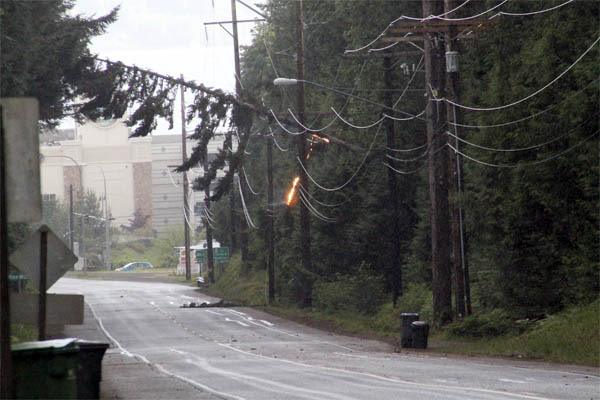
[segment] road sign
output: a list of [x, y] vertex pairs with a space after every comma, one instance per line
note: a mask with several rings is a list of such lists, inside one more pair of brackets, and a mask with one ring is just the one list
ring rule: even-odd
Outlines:
[[[41, 233], [39, 229], [28, 238], [17, 250], [10, 255], [9, 260], [11, 264], [28, 277], [34, 288], [38, 288], [40, 280], [40, 255]], [[47, 236], [47, 271], [46, 288], [49, 288], [72, 267], [77, 262], [77, 258], [63, 242], [49, 228], [45, 228], [48, 229]]]
[[[229, 251], [228, 247], [219, 247], [213, 249], [213, 258], [214, 262], [218, 264], [227, 263], [229, 259]], [[207, 263], [207, 250], [205, 249], [195, 250], [196, 261], [200, 263]]]
[[8, 222], [39, 222], [42, 218], [41, 195], [39, 160], [38, 103], [37, 99], [31, 98], [5, 98], [0, 100], [2, 108], [2, 120], [4, 132], [4, 149], [6, 164], [6, 186]]

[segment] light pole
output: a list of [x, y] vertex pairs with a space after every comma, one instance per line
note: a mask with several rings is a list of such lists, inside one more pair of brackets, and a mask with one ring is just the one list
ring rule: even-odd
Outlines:
[[[83, 174], [82, 165], [78, 161], [73, 158], [69, 156], [63, 155], [49, 156], [45, 155], [41, 155], [42, 162], [46, 158], [65, 158], [71, 161], [78, 167], [79, 173], [80, 184], [79, 197], [80, 206], [83, 207]], [[71, 203], [69, 206], [69, 241], [71, 245], [71, 251], [74, 250], [72, 245], [73, 241], [73, 219], [72, 195], [72, 191], [70, 188], [69, 198]], [[78, 253], [82, 254], [83, 250], [83, 232], [82, 230], [81, 240], [79, 244], [79, 249]], [[81, 215], [81, 227], [83, 228], [84, 221], [84, 217]], [[85, 259], [84, 264], [85, 266]]]
[[[105, 172], [101, 165], [95, 164], [81, 164], [72, 157], [64, 155], [56, 155], [54, 156], [43, 156], [43, 158], [65, 158], [76, 164], [79, 170], [80, 182], [80, 191], [79, 196], [82, 209], [82, 213], [78, 214], [81, 219], [82, 235], [81, 233], [80, 253], [83, 253], [83, 228], [85, 215], [83, 212], [83, 192], [84, 188], [83, 181], [83, 166], [91, 166], [99, 168], [101, 172], [103, 180], [104, 198], [105, 243], [105, 252], [104, 263], [106, 269], [110, 269], [111, 265], [110, 261], [111, 257], [110, 238], [110, 219], [108, 213], [108, 207], [107, 188]], [[73, 233], [70, 229], [70, 241], [72, 242]], [[72, 219], [71, 214], [69, 219]], [[69, 225], [71, 227], [71, 220]]]
[[104, 196], [104, 206], [105, 228], [105, 250], [104, 263], [107, 270], [111, 270], [111, 261], [110, 230], [110, 221], [108, 213], [108, 204], [107, 191], [106, 178], [104, 170], [100, 165], [96, 164], [85, 164], [91, 166], [99, 168], [101, 172], [103, 178]]

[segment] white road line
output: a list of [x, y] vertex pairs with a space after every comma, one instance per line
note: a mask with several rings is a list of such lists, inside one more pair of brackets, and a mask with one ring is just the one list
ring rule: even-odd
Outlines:
[[251, 326], [243, 322], [237, 320], [233, 320], [229, 318], [228, 319], [226, 316], [225, 321], [230, 322], [238, 323], [240, 325], [246, 327], [248, 327]]
[[[264, 390], [294, 395], [312, 399], [316, 398], [321, 399], [328, 398], [342, 400], [356, 400], [356, 398], [333, 393], [326, 392], [295, 386], [272, 380], [226, 370], [212, 366], [207, 360], [190, 353], [186, 353], [190, 358], [186, 359], [187, 362], [200, 368], [210, 373], [221, 375], [236, 380], [241, 381], [251, 386]], [[284, 390], [273, 390], [273, 386]], [[198, 361], [190, 359], [193, 358]]]
[[269, 360], [279, 362], [310, 368], [317, 368], [327, 370], [334, 371], [351, 375], [357, 375], [369, 377], [387, 382], [397, 383], [403, 385], [409, 385], [436, 390], [452, 390], [464, 392], [475, 391], [473, 392], [485, 393], [521, 399], [538, 400], [557, 400], [551, 398], [525, 394], [513, 393], [502, 391], [472, 387], [444, 385], [428, 384], [387, 377], [369, 373], [349, 370], [333, 367], [328, 367], [319, 365], [303, 363], [280, 358], [273, 358], [245, 351], [224, 343], [217, 343], [218, 345], [240, 353]]
[[260, 319], [262, 320], [258, 320], [261, 322], [269, 326], [274, 326], [274, 324], [268, 321], [264, 320]]
[[111, 342], [120, 349], [122, 353], [130, 357], [134, 357], [139, 359], [143, 362], [156, 368], [164, 374], [172, 377], [189, 384], [198, 389], [204, 390], [215, 395], [234, 400], [246, 400], [245, 398], [231, 394], [218, 391], [200, 383], [182, 376], [173, 373], [167, 370], [159, 364], [152, 363], [145, 357], [139, 354], [131, 353], [120, 344], [108, 331], [104, 326], [101, 319], [98, 317], [90, 303], [86, 302], [91, 310], [92, 314], [97, 321], [102, 331]]
[[207, 309], [203, 311], [206, 311], [204, 312], [210, 313], [215, 315], [224, 316], [225, 314], [217, 312], [218, 311], [210, 310]]
[[299, 336], [295, 334], [294, 334], [278, 329], [263, 325], [253, 321], [254, 320], [250, 320], [244, 316], [247, 314], [236, 312], [238, 311], [232, 310], [226, 310], [233, 314], [237, 315], [248, 322], [249, 322], [254, 325], [276, 332], [280, 333], [296, 338]]
[[526, 381], [518, 380], [509, 379], [503, 378], [497, 379], [502, 382], [513, 383], [525, 384], [527, 383]]

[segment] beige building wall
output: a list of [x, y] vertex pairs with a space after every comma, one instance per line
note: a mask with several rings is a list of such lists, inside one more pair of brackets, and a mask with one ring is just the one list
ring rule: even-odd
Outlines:
[[151, 138], [129, 138], [130, 130], [121, 121], [112, 120], [99, 123], [88, 122], [76, 128], [75, 137], [71, 140], [60, 141], [51, 145], [41, 146], [43, 161], [41, 165], [42, 194], [52, 194], [64, 201], [68, 199], [69, 184], [73, 185], [75, 199], [82, 186], [85, 191], [91, 190], [100, 198], [104, 198], [104, 175], [106, 179], [106, 189], [109, 209], [114, 220], [113, 225], [127, 225], [136, 208], [140, 208], [142, 212], [151, 213], [151, 179], [150, 175], [151, 153]]

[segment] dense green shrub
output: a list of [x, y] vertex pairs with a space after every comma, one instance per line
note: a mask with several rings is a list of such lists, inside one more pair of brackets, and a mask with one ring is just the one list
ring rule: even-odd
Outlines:
[[335, 280], [327, 282], [319, 282], [315, 283], [313, 291], [313, 305], [316, 309], [329, 312], [344, 311], [353, 311], [365, 314], [374, 314], [385, 301], [387, 297], [383, 280], [380, 276], [374, 275], [368, 269], [365, 265], [361, 266], [355, 275], [338, 275]]
[[534, 323], [530, 320], [522, 320], [516, 321], [511, 318], [507, 311], [500, 309], [495, 309], [489, 312], [477, 314], [467, 317], [462, 321], [458, 321], [453, 323], [448, 326], [448, 331], [451, 335], [473, 337], [491, 337], [509, 334], [518, 334], [523, 332]]

